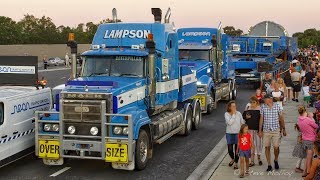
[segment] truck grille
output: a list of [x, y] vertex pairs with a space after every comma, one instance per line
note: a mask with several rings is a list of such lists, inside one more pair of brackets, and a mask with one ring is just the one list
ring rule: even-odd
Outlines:
[[62, 102], [62, 105], [63, 113], [62, 117], [64, 121], [81, 122], [93, 122], [100, 123], [101, 121], [101, 110], [102, 106], [101, 105], [102, 101], [94, 101], [90, 100], [90, 101], [79, 100], [79, 101], [66, 100]]

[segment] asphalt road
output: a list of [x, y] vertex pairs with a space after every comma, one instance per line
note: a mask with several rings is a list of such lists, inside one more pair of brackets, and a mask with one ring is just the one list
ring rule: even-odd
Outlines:
[[[225, 129], [224, 117], [226, 102], [220, 102], [218, 108], [210, 115], [203, 116], [203, 120], [200, 129], [192, 132], [189, 136], [185, 137], [181, 136], [174, 136], [167, 141], [160, 145], [155, 145], [154, 150], [154, 157], [150, 160], [146, 169], [142, 171], [133, 171], [115, 170], [111, 168], [110, 164], [101, 161], [91, 160], [69, 160], [62, 166], [49, 167], [42, 164], [42, 160], [36, 158], [33, 154], [0, 169], [0, 179], [47, 179], [54, 173], [66, 167], [71, 168], [56, 177], [56, 179], [104, 179], [150, 179], [183, 180], [187, 178], [221, 139], [224, 135]], [[69, 77], [70, 70], [60, 70], [56, 71], [42, 72], [39, 74], [45, 76], [48, 81], [48, 86], [52, 87], [59, 84], [63, 84]], [[246, 89], [239, 89], [237, 102], [238, 110], [242, 112], [248, 100], [249, 97], [254, 91]]]

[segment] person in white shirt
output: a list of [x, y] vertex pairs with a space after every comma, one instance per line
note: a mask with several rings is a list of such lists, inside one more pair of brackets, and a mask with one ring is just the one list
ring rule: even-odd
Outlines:
[[291, 78], [293, 83], [293, 99], [291, 100], [298, 102], [298, 97], [299, 93], [301, 90], [301, 74], [294, 69], [296, 68], [292, 68]]
[[308, 108], [309, 108], [311, 99], [310, 92], [309, 94], [310, 90], [310, 87], [309, 87], [307, 82], [304, 82], [304, 86], [302, 88], [302, 94], [304, 98], [304, 104], [306, 103]]
[[228, 153], [231, 159], [232, 159], [229, 164], [230, 168], [235, 162], [234, 169], [238, 169], [238, 165], [237, 165], [239, 158], [238, 153], [237, 155], [238, 141], [238, 134], [240, 130], [241, 125], [244, 124], [245, 124], [245, 122], [241, 113], [236, 109], [236, 105], [235, 101], [230, 101], [227, 106], [227, 112], [225, 113], [226, 131], [226, 137], [228, 148]]
[[279, 87], [279, 83], [275, 83], [274, 87], [275, 89], [275, 90], [271, 92], [271, 94], [275, 103], [279, 104], [281, 110], [283, 110], [283, 106], [284, 92], [280, 91]]

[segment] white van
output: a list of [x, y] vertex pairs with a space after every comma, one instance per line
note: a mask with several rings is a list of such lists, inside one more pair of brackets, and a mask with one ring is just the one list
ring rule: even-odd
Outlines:
[[[33, 73], [28, 72], [22, 73], [25, 71], [37, 69], [37, 65], [35, 65], [33, 69], [32, 66], [24, 64], [20, 66], [21, 60], [26, 61], [30, 59], [30, 57], [11, 58], [0, 56], [0, 131], [0, 167], [8, 163], [21, 157], [27, 153], [27, 151], [32, 152], [34, 144], [34, 128], [34, 111], [46, 111], [52, 109], [52, 97], [50, 88], [38, 89], [34, 86], [33, 86], [38, 78], [37, 70]], [[2, 64], [7, 62], [2, 60], [2, 58], [12, 62], [9, 64]], [[13, 64], [12, 63], [14, 59], [17, 65]], [[31, 61], [34, 62], [37, 64], [37, 61]]]

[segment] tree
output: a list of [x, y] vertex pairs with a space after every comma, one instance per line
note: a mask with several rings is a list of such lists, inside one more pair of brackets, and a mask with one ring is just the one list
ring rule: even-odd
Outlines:
[[243, 33], [244, 32], [240, 29], [236, 29], [232, 26], [227, 26], [223, 28], [224, 32], [230, 36], [241, 36]]
[[21, 35], [21, 30], [17, 23], [10, 18], [2, 16], [0, 16], [0, 44], [16, 44], [20, 43]]

